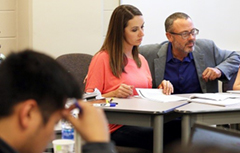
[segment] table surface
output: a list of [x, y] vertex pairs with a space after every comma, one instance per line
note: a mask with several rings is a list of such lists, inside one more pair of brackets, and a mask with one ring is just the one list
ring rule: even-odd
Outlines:
[[171, 102], [166, 103], [144, 99], [143, 99], [139, 97], [131, 97], [129, 98], [114, 98], [114, 100], [113, 101], [118, 103], [119, 104], [115, 107], [102, 107], [104, 110], [108, 119], [109, 123], [118, 124], [129, 125], [142, 126], [153, 127], [154, 138], [153, 151], [155, 153], [162, 153], [163, 151], [163, 125], [165, 121], [174, 119], [176, 117], [174, 111], [175, 108], [182, 106], [189, 103], [187, 101]]
[[[116, 120], [116, 122], [119, 122], [119, 120], [124, 123], [128, 120], [131, 120], [131, 125], [134, 120], [136, 120], [135, 116], [128, 118], [128, 115], [135, 114], [140, 114], [137, 116], [142, 117], [141, 114], [144, 115], [149, 115], [153, 117], [153, 116], [157, 115], [164, 115], [168, 114], [172, 112], [186, 114], [202, 113], [217, 112], [226, 112], [239, 111], [240, 109], [240, 105], [236, 105], [225, 107], [218, 106], [206, 104], [194, 103], [190, 103], [187, 101], [170, 102], [162, 103], [164, 102], [153, 101], [145, 99], [143, 99], [139, 97], [131, 97], [129, 98], [114, 98], [114, 102], [118, 103], [119, 104], [114, 107], [109, 107], [101, 106], [104, 110], [109, 118], [108, 119], [112, 118], [112, 120]], [[137, 125], [141, 126], [142, 125], [138, 123], [140, 122], [144, 122], [144, 118], [143, 117], [141, 121], [137, 119], [136, 124]], [[179, 96], [187, 97], [192, 94], [180, 94]], [[120, 116], [113, 116], [117, 114], [113, 114], [111, 113], [116, 113], [120, 115], [122, 115], [126, 113], [125, 117], [121, 116], [119, 119]], [[150, 122], [154, 120], [146, 118], [146, 121]], [[62, 127], [58, 126], [57, 126], [55, 130], [57, 131]], [[156, 123], [156, 125], [163, 124], [164, 120], [163, 122]], [[154, 130], [156, 130], [158, 134], [162, 132], [157, 129]], [[153, 125], [154, 121], [153, 123], [147, 123], [147, 125]], [[159, 147], [157, 150], [159, 151]], [[126, 120], [123, 119], [125, 118]]]
[[106, 111], [110, 111], [115, 112], [113, 111], [120, 112], [131, 112], [135, 113], [152, 114], [164, 114], [169, 112], [174, 111], [174, 109], [182, 106], [188, 104], [188, 102], [186, 101], [170, 102], [162, 103], [164, 102], [153, 101], [145, 99], [143, 99], [139, 97], [132, 97], [128, 98], [114, 98], [114, 100], [113, 101], [118, 103], [119, 104], [115, 106], [117, 107], [101, 107]]
[[211, 113], [218, 112], [229, 112], [240, 111], [240, 104], [236, 105], [228, 106], [226, 107], [213, 105], [207, 104], [194, 103], [190, 103], [181, 107], [176, 108], [175, 111], [175, 112], [188, 114], [195, 113], [208, 113], [213, 112]]
[[220, 124], [230, 124], [239, 123], [240, 121], [239, 114], [240, 116], [240, 104], [236, 105], [227, 106], [225, 107], [208, 104], [194, 103], [195, 102], [187, 104], [181, 107], [176, 108], [174, 111], [182, 115], [182, 142], [183, 146], [188, 144], [191, 130], [191, 128], [196, 121], [198, 121], [211, 125]]

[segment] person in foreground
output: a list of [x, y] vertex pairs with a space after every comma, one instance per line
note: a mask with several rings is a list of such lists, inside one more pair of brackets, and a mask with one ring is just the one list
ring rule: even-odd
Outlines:
[[153, 87], [157, 87], [158, 85], [163, 79], [168, 80], [173, 84], [174, 90], [174, 94], [187, 93], [211, 93], [218, 92], [218, 80], [227, 81], [231, 79], [233, 75], [237, 72], [239, 63], [239, 56], [236, 52], [219, 49], [214, 43], [213, 41], [204, 39], [196, 39], [196, 37], [199, 33], [199, 30], [195, 27], [191, 18], [186, 14], [181, 12], [177, 12], [169, 16], [165, 21], [165, 26], [166, 36], [169, 40], [160, 44], [148, 45], [140, 47], [140, 53], [145, 57], [148, 62], [153, 79]]
[[30, 50], [25, 50], [18, 53], [11, 53], [0, 65], [0, 137], [0, 153], [42, 153], [49, 142], [50, 143], [54, 138], [54, 128], [60, 119], [64, 118], [69, 120], [87, 143], [83, 147], [83, 153], [91, 153], [96, 152], [109, 153], [115, 152], [114, 146], [110, 141], [106, 119], [102, 110], [96, 108], [86, 103], [80, 102], [78, 104], [82, 107], [82, 111], [78, 118], [73, 118], [70, 113], [73, 108], [65, 109], [65, 105], [67, 98], [75, 98], [80, 99], [82, 94], [76, 80], [61, 66], [53, 59], [46, 55]]
[[[101, 92], [103, 97], [111, 97], [126, 98], [137, 94], [135, 88], [152, 88], [152, 80], [148, 64], [144, 57], [138, 53], [138, 46], [140, 45], [144, 35], [144, 20], [141, 12], [135, 7], [131, 5], [119, 5], [114, 11], [111, 17], [105, 40], [99, 52], [96, 53], [91, 62], [89, 68], [85, 90], [87, 91], [96, 88]], [[131, 126], [111, 124], [109, 126], [111, 134], [111, 139], [115, 142], [117, 146], [121, 146], [136, 147], [151, 150], [153, 149], [153, 128]], [[171, 94], [173, 90], [171, 83], [168, 81], [163, 80], [160, 85], [160, 86], [165, 94]]]
[[233, 90], [240, 90], [240, 68], [239, 68], [235, 81], [233, 86]]

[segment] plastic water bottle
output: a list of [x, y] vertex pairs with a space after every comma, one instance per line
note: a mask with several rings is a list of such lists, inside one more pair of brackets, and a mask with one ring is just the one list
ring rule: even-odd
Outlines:
[[69, 139], [74, 140], [74, 129], [71, 123], [66, 120], [62, 120], [62, 139]]
[[[62, 134], [62, 139], [69, 139], [74, 140], [74, 129], [73, 125], [68, 121], [63, 119], [61, 120], [62, 124], [61, 122]], [[69, 98], [66, 103], [65, 108], [68, 108], [76, 102], [76, 99], [72, 98]], [[73, 109], [72, 114], [75, 118], [76, 117], [78, 112], [74, 112], [74, 111]]]

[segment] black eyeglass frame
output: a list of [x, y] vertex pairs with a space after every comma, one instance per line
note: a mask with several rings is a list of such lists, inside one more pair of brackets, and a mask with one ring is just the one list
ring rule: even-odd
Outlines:
[[175, 35], [179, 35], [183, 38], [181, 39], [188, 39], [191, 33], [194, 37], [199, 34], [199, 30], [196, 28], [195, 28], [193, 29], [189, 32], [184, 31], [184, 32], [179, 33], [169, 32], [171, 34]]

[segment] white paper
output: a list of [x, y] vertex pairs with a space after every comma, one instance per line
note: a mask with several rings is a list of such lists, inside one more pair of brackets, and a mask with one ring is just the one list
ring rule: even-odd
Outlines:
[[225, 100], [231, 98], [231, 99], [234, 98], [240, 98], [240, 95], [238, 94], [222, 93], [202, 93], [200, 94], [194, 94], [190, 96], [190, 99], [199, 98], [203, 99], [207, 99], [211, 100], [220, 101]]
[[228, 90], [227, 93], [229, 93], [240, 94], [240, 90]]
[[191, 95], [189, 101], [191, 102], [195, 102], [208, 104], [222, 106], [229, 106], [231, 105], [240, 104], [240, 94], [221, 93], [204, 93], [202, 94], [195, 94]]
[[204, 93], [202, 94], [194, 94], [190, 96], [191, 99], [196, 98], [206, 99], [218, 101], [227, 99], [228, 97], [229, 99], [229, 95], [225, 94], [213, 93]]
[[157, 89], [141, 88], [136, 88], [136, 90], [138, 93], [140, 97], [151, 100], [155, 101], [164, 102], [174, 102], [179, 101], [186, 100], [189, 98], [186, 98], [174, 95], [166, 95], [162, 93], [162, 89]]
[[240, 104], [240, 99], [227, 99], [219, 101], [212, 100], [206, 99], [197, 98], [193, 99], [190, 99], [190, 102], [195, 102], [199, 103], [208, 104], [220, 106], [224, 106], [224, 107], [233, 105]]

